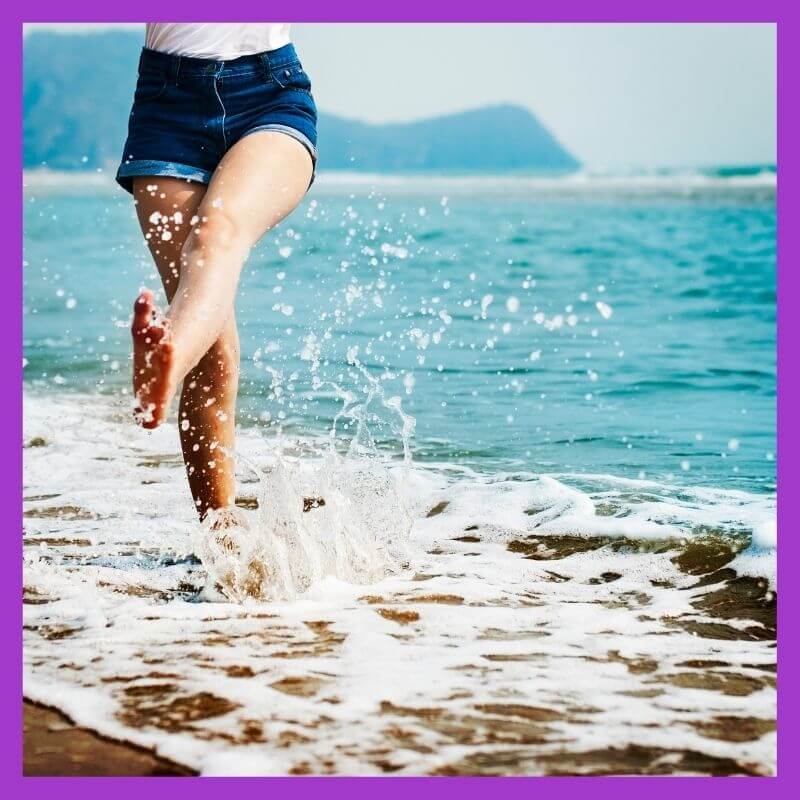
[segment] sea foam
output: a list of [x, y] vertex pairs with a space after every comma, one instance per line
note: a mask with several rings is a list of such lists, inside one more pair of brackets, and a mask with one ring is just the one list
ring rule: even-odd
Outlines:
[[[775, 567], [769, 544], [775, 497], [602, 476], [477, 472], [456, 464], [420, 464], [331, 450], [329, 442], [265, 437], [256, 429], [241, 430], [237, 446], [242, 503], [253, 507], [236, 509], [234, 557], [216, 541], [232, 527], [199, 526], [186, 487], [175, 430], [170, 424], [149, 434], [134, 428], [125, 406], [103, 397], [27, 395], [25, 426], [25, 696], [61, 709], [81, 725], [152, 749], [206, 774], [339, 774], [517, 772], [624, 770], [627, 756], [655, 771], [774, 773], [774, 631], [768, 627], [771, 598], [764, 575]], [[706, 737], [730, 716], [756, 720], [765, 733], [745, 742]], [[744, 548], [730, 563], [748, 599], [741, 606], [722, 580], [706, 586], [703, 576]], [[210, 602], [201, 590], [209, 582], [220, 582], [229, 595]], [[752, 548], [762, 548], [751, 577], [739, 564]]]

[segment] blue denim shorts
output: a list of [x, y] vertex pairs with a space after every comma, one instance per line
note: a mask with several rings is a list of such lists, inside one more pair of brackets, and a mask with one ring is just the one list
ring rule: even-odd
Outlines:
[[134, 176], [170, 176], [207, 184], [224, 154], [244, 136], [262, 130], [279, 131], [294, 138], [306, 147], [316, 166], [316, 108], [311, 92], [311, 84], [292, 45], [288, 44], [279, 49], [226, 61], [219, 61], [172, 55], [144, 48], [140, 58], [138, 80], [129, 121], [128, 134], [116, 181], [131, 193]]

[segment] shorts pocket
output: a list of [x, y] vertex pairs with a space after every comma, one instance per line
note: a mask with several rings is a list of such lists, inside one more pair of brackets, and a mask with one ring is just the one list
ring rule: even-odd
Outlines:
[[138, 78], [134, 98], [134, 105], [152, 101], [158, 99], [164, 92], [167, 86], [167, 80], [165, 75], [161, 72], [149, 70], [140, 71]]
[[311, 89], [311, 83], [309, 78], [299, 61], [289, 64], [280, 66], [273, 69], [272, 74], [274, 81], [283, 89], [291, 89], [310, 93]]

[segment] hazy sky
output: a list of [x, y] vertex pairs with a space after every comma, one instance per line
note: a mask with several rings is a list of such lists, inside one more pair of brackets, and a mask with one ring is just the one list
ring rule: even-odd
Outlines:
[[593, 167], [684, 165], [775, 161], [776, 146], [776, 26], [769, 24], [640, 25], [626, 24], [299, 24], [293, 27], [295, 43], [313, 83], [317, 105], [323, 110], [375, 122], [406, 120], [502, 102], [517, 103], [533, 111], [580, 160]]

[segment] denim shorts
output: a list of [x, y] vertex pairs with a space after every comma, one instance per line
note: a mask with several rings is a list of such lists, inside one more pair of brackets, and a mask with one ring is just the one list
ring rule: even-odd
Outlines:
[[219, 61], [172, 55], [144, 48], [140, 57], [138, 78], [123, 156], [115, 179], [126, 190], [132, 193], [134, 176], [169, 176], [207, 184], [224, 154], [244, 136], [262, 130], [278, 131], [294, 138], [306, 147], [316, 165], [316, 133], [317, 111], [311, 92], [311, 84], [292, 45], [288, 44], [279, 49], [226, 61]]

